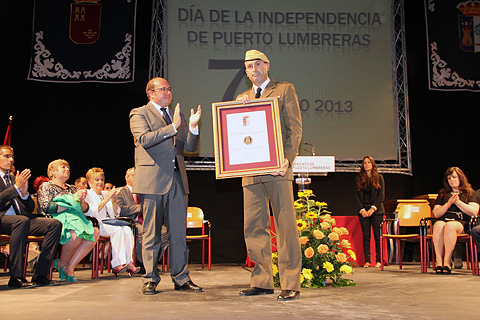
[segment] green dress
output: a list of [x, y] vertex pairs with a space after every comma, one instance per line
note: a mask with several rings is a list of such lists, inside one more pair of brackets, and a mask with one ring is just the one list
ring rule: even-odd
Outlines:
[[[62, 222], [63, 227], [60, 242], [62, 245], [68, 242], [71, 238], [71, 230], [73, 230], [79, 238], [82, 238], [88, 241], [95, 241], [94, 236], [94, 229], [91, 223], [82, 212], [79, 199], [75, 193], [77, 189], [73, 186], [67, 185], [67, 189], [64, 189], [56, 185], [50, 181], [42, 184], [38, 191], [38, 198], [39, 212], [48, 213], [54, 218]], [[61, 212], [57, 212], [58, 206], [68, 208]]]

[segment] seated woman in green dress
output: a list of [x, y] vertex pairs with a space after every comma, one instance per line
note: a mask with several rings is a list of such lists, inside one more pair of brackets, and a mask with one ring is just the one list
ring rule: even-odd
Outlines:
[[61, 256], [58, 262], [58, 268], [61, 280], [65, 280], [69, 282], [77, 281], [74, 272], [75, 268], [80, 261], [91, 251], [99, 237], [100, 233], [99, 228], [94, 228], [91, 222], [83, 214], [89, 210], [88, 204], [84, 200], [88, 191], [83, 189], [78, 190], [75, 186], [70, 185], [66, 183], [70, 176], [70, 167], [67, 161], [62, 159], [58, 159], [51, 162], [48, 167], [48, 176], [50, 181], [42, 184], [38, 191], [38, 209], [40, 213], [48, 214], [62, 222], [63, 226], [60, 242], [62, 245], [62, 251]]

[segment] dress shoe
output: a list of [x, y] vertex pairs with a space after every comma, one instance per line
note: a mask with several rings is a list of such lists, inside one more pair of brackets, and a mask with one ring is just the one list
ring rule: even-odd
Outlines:
[[132, 274], [136, 274], [140, 272], [141, 271], [141, 267], [132, 267], [134, 268], [130, 270], [127, 266], [127, 274], [128, 272], [129, 276], [132, 276]]
[[300, 297], [300, 291], [290, 290], [282, 290], [280, 294], [278, 295], [277, 300], [282, 301], [288, 301], [292, 300], [297, 299]]
[[122, 273], [126, 271], [127, 271], [127, 266], [125, 265], [121, 265], [117, 266], [113, 268], [112, 269], [112, 273], [114, 273], [115, 277], [118, 277], [118, 273]]
[[203, 291], [202, 288], [193, 283], [190, 279], [189, 281], [188, 281], [182, 285], [181, 286], [175, 285], [174, 289], [177, 290], [181, 291], [196, 292], [201, 292]]
[[10, 278], [9, 282], [8, 283], [8, 287], [12, 289], [25, 288], [33, 288], [37, 286], [28, 281], [24, 278]]
[[275, 290], [271, 289], [267, 289], [256, 287], [251, 287], [251, 288], [244, 290], [240, 291], [240, 296], [253, 296], [258, 295], [273, 294]]
[[57, 283], [56, 281], [48, 279], [48, 276], [44, 276], [34, 275], [32, 278], [32, 283], [37, 284], [35, 285], [39, 286], [56, 285]]
[[142, 289], [142, 293], [145, 295], [151, 295], [155, 294], [156, 283], [154, 282], [145, 282]]

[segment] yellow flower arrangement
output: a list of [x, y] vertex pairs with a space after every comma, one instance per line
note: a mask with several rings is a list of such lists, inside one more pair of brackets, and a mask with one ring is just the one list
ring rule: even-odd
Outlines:
[[302, 219], [298, 219], [297, 222], [297, 226], [299, 231], [300, 231], [306, 228], [307, 227], [307, 223], [303, 220]]
[[[343, 227], [337, 227], [335, 219], [328, 210], [327, 203], [309, 199], [315, 196], [311, 190], [306, 190], [297, 193], [299, 198], [295, 201], [294, 206], [301, 247], [302, 247], [302, 271], [300, 277], [302, 287], [323, 287], [327, 285], [327, 281], [330, 280], [332, 286], [356, 286], [353, 280], [343, 278], [344, 275], [353, 273], [352, 263], [357, 259], [355, 252], [351, 248], [350, 242], [342, 237], [349, 234], [348, 230]], [[275, 285], [279, 286], [278, 263], [278, 256], [272, 256], [273, 263], [278, 265], [273, 267], [274, 279]]]

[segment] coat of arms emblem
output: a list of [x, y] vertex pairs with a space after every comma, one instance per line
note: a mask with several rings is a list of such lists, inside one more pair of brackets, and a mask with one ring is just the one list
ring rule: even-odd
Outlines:
[[458, 16], [459, 42], [460, 47], [463, 51], [470, 52], [480, 52], [480, 2], [475, 0], [470, 0], [458, 4], [457, 7], [463, 14]]
[[71, 41], [77, 44], [91, 44], [96, 42], [100, 36], [101, 14], [102, 5], [97, 3], [101, 0], [73, 0], [76, 2], [71, 4], [70, 17], [70, 27], [69, 34]]

